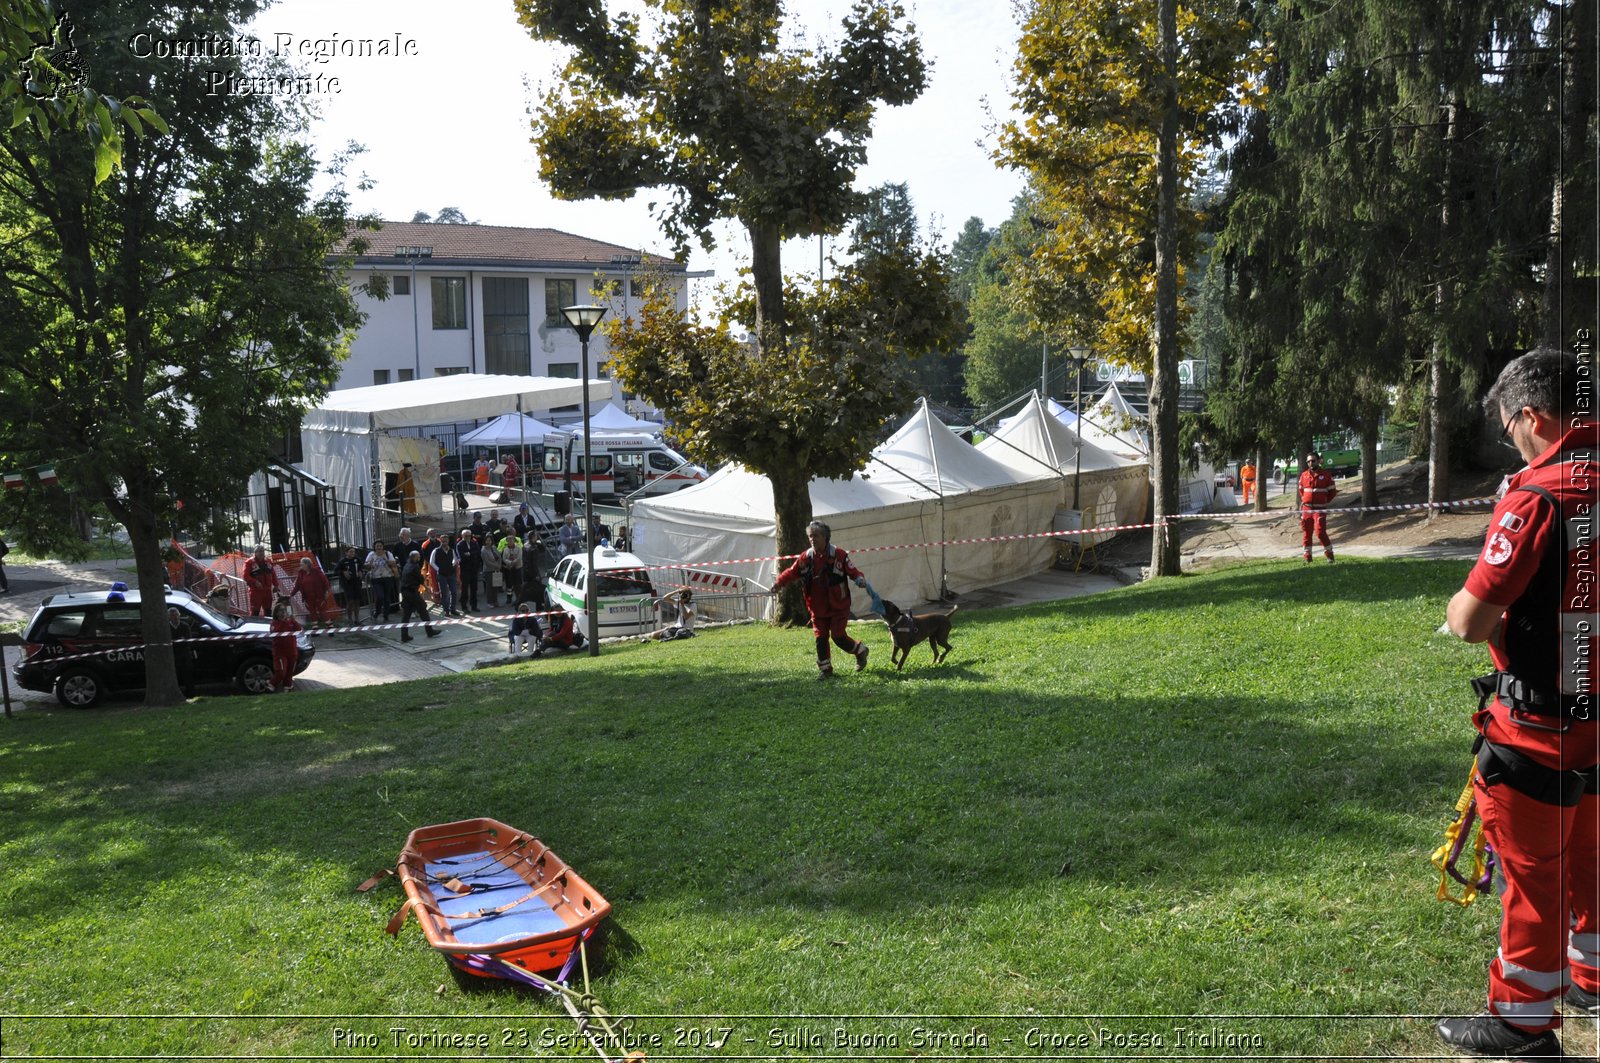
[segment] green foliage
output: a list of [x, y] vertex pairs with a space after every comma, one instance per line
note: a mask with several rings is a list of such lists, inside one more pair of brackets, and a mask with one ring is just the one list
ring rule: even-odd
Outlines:
[[[1154, 328], [1157, 138], [1164, 114], [1166, 77], [1158, 53], [1155, 0], [1052, 0], [1025, 5], [1014, 98], [1022, 116], [1002, 128], [1000, 160], [1028, 171], [1035, 195], [1029, 210], [1037, 228], [1034, 251], [1013, 270], [1017, 288], [1042, 322], [1088, 341], [1100, 359], [1149, 369]], [[1262, 58], [1251, 27], [1232, 4], [1207, 2], [1182, 6], [1175, 102], [1182, 136], [1178, 151], [1180, 200], [1186, 199], [1229, 108], [1256, 98]], [[1192, 259], [1202, 218], [1191, 209], [1179, 219], [1179, 263]]]
[[[89, 67], [112, 84], [140, 83], [172, 127], [167, 137], [126, 143], [121, 171], [99, 182], [94, 147], [80, 139], [48, 137], [36, 126], [19, 127], [0, 143], [0, 277], [0, 421], [17, 427], [5, 444], [12, 457], [29, 465], [53, 462], [65, 489], [109, 510], [131, 535], [142, 586], [160, 586], [159, 543], [177, 530], [206, 534], [213, 506], [230, 505], [298, 423], [301, 411], [332, 388], [346, 337], [360, 319], [340, 273], [329, 268], [329, 252], [352, 227], [342, 185], [315, 199], [310, 190], [319, 169], [308, 147], [293, 140], [304, 118], [272, 97], [207, 91], [206, 81], [194, 67], [160, 58], [139, 58], [126, 45], [133, 28], [154, 25], [166, 8], [77, 4]], [[174, 38], [227, 37], [256, 9], [248, 0], [176, 16], [169, 29]], [[151, 596], [147, 631], [163, 626], [159, 597]]]
[[[488, 814], [537, 834], [615, 905], [594, 992], [638, 1032], [672, 1032], [674, 1015], [722, 1015], [761, 1045], [770, 1027], [826, 1032], [828, 1048], [738, 1053], [837, 1057], [827, 1024], [783, 1015], [966, 1015], [998, 1045], [1030, 1026], [1072, 1035], [1121, 1021], [1057, 1016], [1168, 1016], [1131, 1025], [1167, 1033], [1213, 1014], [1248, 1017], [1214, 1024], [1263, 1038], [1263, 1054], [1320, 1059], [1418, 1058], [1437, 1054], [1429, 1016], [1479, 1008], [1499, 911], [1491, 897], [1466, 910], [1437, 902], [1428, 859], [1466, 774], [1473, 698], [1464, 680], [1484, 666], [1483, 650], [1433, 632], [1465, 569], [1459, 562], [1351, 561], [1310, 571], [1296, 562], [1256, 564], [1051, 605], [959, 613], [951, 658], [934, 668], [921, 648], [901, 674], [877, 665], [890, 642], [879, 624], [852, 629], [873, 647], [874, 666], [824, 685], [812, 682], [808, 636], [756, 627], [705, 632], [693, 643], [609, 648], [598, 665], [582, 657], [355, 690], [205, 700], [170, 711], [26, 711], [0, 731], [0, 794], [7, 810], [0, 920], [8, 930], [6, 1048], [19, 1056], [333, 1056], [330, 1023], [387, 1037], [388, 1027], [495, 1036], [504, 1028], [571, 1033], [573, 1025], [549, 995], [452, 977], [414, 925], [382, 933], [401, 896], [392, 883], [358, 895], [354, 883], [394, 861], [408, 830]], [[1590, 1037], [1573, 1021], [1562, 1033], [1571, 1054]]]
[[791, 337], [785, 359], [761, 358], [736, 333], [754, 326], [754, 293], [746, 286], [721, 306], [715, 325], [703, 324], [676, 308], [666, 287], [650, 286], [637, 322], [615, 321], [606, 324], [617, 379], [629, 390], [670, 412], [676, 434], [689, 456], [706, 463], [739, 462], [774, 479], [824, 477], [846, 477], [859, 468], [888, 418], [906, 412], [913, 394], [904, 365], [926, 352], [952, 348], [960, 337], [959, 305], [948, 295], [949, 279], [940, 257], [904, 246], [858, 257], [817, 288], [790, 287], [785, 296], [791, 318]]
[[163, 134], [169, 132], [166, 122], [143, 98], [131, 94], [119, 98], [105, 94], [89, 84], [82, 60], [81, 43], [69, 14], [58, 13], [51, 0], [0, 0], [0, 115], [9, 115], [9, 129], [24, 127], [46, 140], [58, 129], [78, 133], [93, 152], [95, 184], [103, 182], [122, 161], [125, 128], [142, 140], [147, 134], [146, 127]]
[[[1278, 3], [1262, 5], [1263, 28], [1276, 46], [1265, 109], [1251, 116], [1226, 161], [1231, 183], [1214, 266], [1226, 305], [1229, 337], [1210, 411], [1238, 438], [1285, 452], [1315, 432], [1348, 426], [1374, 432], [1396, 386], [1442, 416], [1447, 432], [1478, 423], [1471, 398], [1509, 355], [1537, 340], [1540, 322], [1540, 274], [1550, 272], [1544, 247], [1551, 229], [1550, 191], [1560, 177], [1554, 170], [1563, 64], [1548, 62], [1560, 30], [1576, 8], [1552, 12], [1526, 0], [1473, 0], [1445, 7]], [[1583, 238], [1562, 242], [1570, 261], [1582, 261]], [[1430, 362], [1445, 368], [1442, 375], [1426, 375]]]
[[850, 10], [838, 45], [809, 48], [780, 44], [782, 8], [775, 0], [722, 0], [716, 3], [649, 0], [650, 33], [629, 15], [608, 18], [603, 0], [574, 5], [563, 0], [516, 0], [519, 17], [536, 38], [566, 45], [573, 55], [539, 105], [534, 125], [542, 178], [563, 198], [627, 198], [642, 188], [665, 187], [674, 197], [662, 210], [663, 223], [682, 248], [693, 238], [709, 245], [712, 223], [725, 218], [774, 227], [781, 238], [836, 232], [863, 207], [864, 195], [852, 188], [877, 104], [903, 105], [921, 93], [926, 79], [921, 50], [898, 4], [860, 1]]

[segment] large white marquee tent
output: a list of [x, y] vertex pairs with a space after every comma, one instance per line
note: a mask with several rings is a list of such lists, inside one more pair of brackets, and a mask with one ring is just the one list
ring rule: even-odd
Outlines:
[[[1106, 451], [1085, 439], [1081, 440], [1073, 429], [1067, 427], [1035, 393], [1018, 414], [1002, 423], [1000, 429], [977, 444], [977, 450], [1020, 474], [1042, 474], [1053, 477], [1059, 487], [1059, 505], [1072, 509], [1075, 496], [1084, 528], [1107, 528], [1145, 522], [1149, 500], [1149, 463]], [[1083, 545], [1093, 545], [1113, 537], [1114, 531], [1083, 536]]]
[[[923, 407], [871, 456], [864, 470], [848, 480], [811, 480], [812, 515], [831, 525], [835, 542], [849, 550], [879, 595], [907, 605], [1027, 576], [1048, 566], [1055, 547], [1049, 538], [960, 543], [967, 540], [1050, 531], [1059, 493], [1055, 477], [1043, 469], [1023, 475], [971, 448]], [[776, 526], [771, 485], [765, 477], [735, 466], [722, 470], [700, 485], [634, 506], [630, 525], [635, 551], [650, 564], [682, 564], [692, 567], [737, 560], [745, 562], [717, 570], [746, 577], [764, 588], [776, 577]], [[866, 608], [866, 596], [857, 590], [857, 611]]]

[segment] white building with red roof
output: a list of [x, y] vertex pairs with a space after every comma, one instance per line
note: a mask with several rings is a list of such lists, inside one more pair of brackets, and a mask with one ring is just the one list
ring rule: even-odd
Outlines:
[[[637, 314], [645, 284], [657, 276], [672, 285], [679, 308], [687, 307], [687, 270], [682, 262], [552, 229], [468, 224], [385, 222], [380, 230], [359, 234], [368, 243], [348, 273], [359, 307], [368, 317], [353, 342], [337, 387], [343, 389], [465, 373], [578, 378], [580, 365], [580, 342], [559, 311], [564, 306], [592, 301], [611, 306], [609, 317]], [[606, 337], [597, 330], [590, 341], [591, 376], [608, 377]], [[377, 274], [385, 278], [389, 298], [378, 301], [362, 289]]]

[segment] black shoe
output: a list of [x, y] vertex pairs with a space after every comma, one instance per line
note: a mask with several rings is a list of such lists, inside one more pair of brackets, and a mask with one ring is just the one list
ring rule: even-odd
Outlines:
[[1563, 999], [1564, 1010], [1575, 1010], [1584, 1012], [1592, 1016], [1600, 1017], [1600, 993], [1590, 992], [1573, 983], [1569, 988]]
[[429, 626], [425, 628], [425, 635], [430, 638], [435, 637], [441, 634], [440, 631]]
[[1563, 1058], [1563, 1052], [1554, 1031], [1531, 1032], [1508, 1024], [1493, 1014], [1486, 1012], [1472, 1017], [1454, 1017], [1442, 1019], [1437, 1026], [1437, 1033], [1446, 1044], [1480, 1056], [1515, 1058]]
[[401, 632], [400, 641], [403, 643], [407, 643], [413, 641], [413, 639], [406, 630]]

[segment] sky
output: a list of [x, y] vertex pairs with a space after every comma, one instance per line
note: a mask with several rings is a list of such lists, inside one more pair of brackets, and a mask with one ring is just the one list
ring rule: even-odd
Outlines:
[[[269, 50], [285, 44], [292, 54], [332, 38], [414, 40], [413, 55], [298, 59], [305, 72], [339, 78], [339, 90], [315, 96], [321, 114], [310, 133], [324, 159], [352, 139], [367, 148], [350, 171], [373, 179], [373, 189], [355, 194], [355, 209], [398, 221], [453, 205], [483, 224], [553, 228], [650, 252], [673, 252], [648, 206], [649, 191], [624, 202], [560, 202], [538, 180], [536, 154], [529, 140], [529, 110], [539, 88], [552, 82], [563, 58], [560, 48], [534, 41], [516, 19], [511, 0], [336, 0], [278, 0], [245, 29]], [[939, 234], [947, 246], [971, 215], [993, 228], [1006, 218], [1023, 179], [991, 162], [995, 126], [1008, 109], [1007, 85], [1016, 32], [1009, 5], [993, 0], [917, 0], [906, 5], [931, 63], [930, 86], [913, 105], [879, 110], [866, 166], [856, 175], [859, 189], [887, 182], [906, 182], [924, 231]], [[716, 252], [691, 248], [688, 266], [727, 281], [748, 259], [748, 243], [737, 226], [718, 226]], [[834, 40], [849, 0], [790, 0], [789, 23]], [[786, 271], [815, 273], [819, 265], [817, 240], [787, 244], [783, 255]]]

